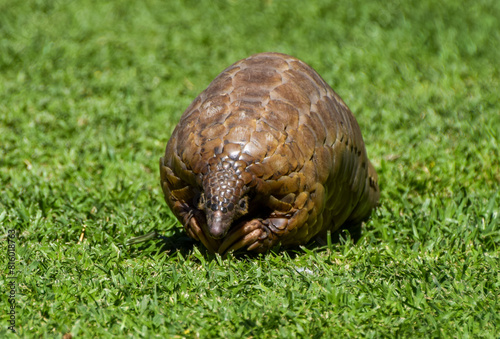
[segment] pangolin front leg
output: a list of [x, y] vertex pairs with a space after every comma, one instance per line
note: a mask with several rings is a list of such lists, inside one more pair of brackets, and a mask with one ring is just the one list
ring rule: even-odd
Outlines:
[[242, 248], [246, 248], [247, 250], [259, 252], [264, 252], [273, 245], [273, 237], [271, 236], [269, 228], [267, 227], [262, 219], [254, 219], [243, 223], [237, 227], [231, 230], [225, 238], [218, 250], [219, 253], [224, 255], [231, 251], [235, 251]]
[[291, 232], [296, 232], [296, 226], [304, 224], [309, 214], [307, 209], [300, 209], [286, 215], [278, 215], [282, 213], [272, 213], [270, 218], [262, 219], [254, 219], [243, 223], [232, 229], [224, 240], [219, 248], [218, 252], [223, 254], [240, 249], [244, 249], [258, 253], [262, 253], [267, 251], [280, 243], [282, 238], [286, 238]]
[[195, 210], [195, 211], [189, 214], [184, 224], [185, 229], [189, 236], [191, 236], [193, 239], [201, 241], [210, 253], [216, 253], [220, 245], [220, 241], [211, 237], [207, 235], [206, 227], [201, 226], [207, 224], [203, 221], [203, 217], [201, 212]]

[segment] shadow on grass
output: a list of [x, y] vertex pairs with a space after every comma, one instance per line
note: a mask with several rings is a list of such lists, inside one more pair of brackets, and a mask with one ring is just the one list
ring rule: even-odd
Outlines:
[[183, 229], [179, 228], [174, 230], [173, 229], [173, 234], [169, 236], [164, 236], [158, 233], [153, 238], [137, 244], [127, 245], [129, 252], [132, 257], [140, 257], [146, 253], [156, 252], [157, 253], [168, 252], [172, 254], [178, 252], [184, 256], [189, 255], [198, 242], [187, 236]]
[[[166, 252], [172, 255], [176, 253], [186, 256], [191, 255], [196, 246], [199, 251], [207, 260], [215, 260], [215, 255], [208, 252], [200, 242], [194, 240], [187, 235], [182, 228], [173, 229], [173, 234], [169, 236], [164, 236], [156, 232], [150, 239], [135, 245], [128, 245], [129, 253], [131, 257], [140, 257], [152, 252], [156, 254]], [[328, 240], [312, 240], [304, 246], [281, 247], [277, 246], [270, 251], [275, 254], [286, 253], [292, 259], [306, 254], [302, 247], [309, 251], [319, 251], [326, 250], [328, 246]], [[332, 233], [330, 244], [338, 244], [342, 239], [356, 243], [360, 239], [362, 231], [361, 224], [354, 227], [342, 228]], [[240, 260], [253, 260], [262, 255], [261, 253], [248, 252], [244, 250], [239, 250], [232, 253], [233, 257]]]
[[[293, 259], [299, 256], [306, 254], [303, 248], [308, 251], [316, 251], [320, 252], [328, 249], [329, 245], [328, 239], [316, 239], [314, 238], [305, 245], [285, 248], [280, 248], [274, 253], [286, 252], [291, 259]], [[360, 224], [356, 226], [343, 227], [337, 230], [330, 235], [330, 244], [334, 245], [339, 243], [342, 241], [346, 242], [350, 241], [355, 245], [361, 237], [362, 233], [362, 225]]]

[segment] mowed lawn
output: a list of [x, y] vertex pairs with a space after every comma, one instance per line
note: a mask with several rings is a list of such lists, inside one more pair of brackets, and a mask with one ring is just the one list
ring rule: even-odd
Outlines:
[[[500, 0], [326, 1], [161, 0], [95, 1], [4, 0], [0, 2], [0, 258], [2, 269], [0, 307], [0, 337], [10, 336], [10, 282], [15, 281], [15, 327], [19, 337], [129, 337], [246, 338], [419, 337], [498, 338], [500, 331], [500, 149]], [[221, 257], [208, 255], [200, 244], [190, 241], [165, 204], [159, 183], [158, 161], [182, 112], [219, 72], [237, 60], [265, 50], [292, 54], [314, 67], [351, 108], [360, 124], [369, 156], [379, 173], [382, 203], [363, 228], [362, 238], [354, 244], [348, 233], [326, 247], [308, 247], [290, 251], [277, 250], [266, 255]], [[8, 232], [15, 229], [15, 279], [9, 279]], [[126, 247], [128, 239], [156, 230], [166, 238]]]

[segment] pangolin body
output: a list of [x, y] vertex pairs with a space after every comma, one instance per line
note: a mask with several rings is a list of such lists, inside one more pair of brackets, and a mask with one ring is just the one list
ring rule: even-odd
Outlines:
[[160, 161], [161, 183], [167, 204], [192, 238], [200, 240], [209, 251], [221, 253], [242, 248], [250, 251], [263, 252], [278, 244], [286, 246], [304, 244], [314, 237], [325, 239], [328, 230], [333, 232], [343, 226], [357, 225], [369, 217], [379, 198], [379, 192], [376, 172], [368, 159], [358, 123], [344, 102], [310, 66], [291, 56], [275, 53], [260, 53], [239, 61], [224, 70], [192, 103], [183, 114], [167, 145], [165, 155]]

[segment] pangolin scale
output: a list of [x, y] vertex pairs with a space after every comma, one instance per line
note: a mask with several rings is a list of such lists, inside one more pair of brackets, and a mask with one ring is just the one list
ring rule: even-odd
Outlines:
[[327, 231], [357, 225], [369, 217], [379, 198], [378, 181], [376, 171], [368, 159], [358, 123], [345, 103], [311, 67], [294, 57], [277, 53], [260, 53], [239, 61], [224, 70], [186, 109], [167, 144], [165, 156], [160, 159], [161, 184], [167, 204], [182, 224], [189, 236], [202, 242], [209, 251], [223, 254], [232, 250], [243, 249], [263, 253], [276, 245], [291, 246], [305, 244], [313, 238], [325, 239]]

